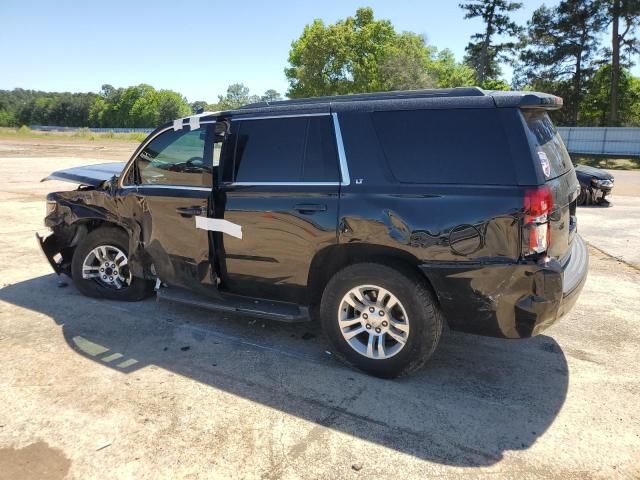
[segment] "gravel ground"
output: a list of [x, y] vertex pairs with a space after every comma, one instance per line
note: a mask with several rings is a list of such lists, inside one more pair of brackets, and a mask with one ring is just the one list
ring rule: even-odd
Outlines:
[[[589, 279], [574, 310], [542, 335], [525, 341], [510, 341], [446, 332], [432, 362], [415, 376], [395, 381], [378, 380], [344, 368], [325, 353], [326, 345], [316, 326], [267, 323], [244, 317], [227, 317], [204, 311], [157, 303], [152, 299], [131, 305], [82, 297], [71, 284], [60, 284], [35, 245], [34, 231], [43, 231], [44, 193], [70, 185], [38, 181], [54, 169], [111, 158], [126, 159], [126, 147], [56, 151], [55, 155], [6, 154], [0, 162], [0, 270], [1, 274], [0, 305], [0, 479], [119, 478], [459, 478], [640, 478], [639, 362], [640, 271], [592, 248]], [[614, 208], [579, 210], [580, 227], [586, 236], [586, 223], [613, 222]]]

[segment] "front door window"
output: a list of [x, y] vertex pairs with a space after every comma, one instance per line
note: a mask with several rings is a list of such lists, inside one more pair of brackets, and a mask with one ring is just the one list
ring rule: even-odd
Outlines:
[[176, 131], [170, 130], [159, 135], [147, 145], [140, 153], [137, 159], [138, 171], [141, 185], [159, 185], [192, 186], [200, 187], [212, 185], [212, 178], [213, 158], [205, 158], [205, 144], [206, 128], [192, 130], [185, 129]]

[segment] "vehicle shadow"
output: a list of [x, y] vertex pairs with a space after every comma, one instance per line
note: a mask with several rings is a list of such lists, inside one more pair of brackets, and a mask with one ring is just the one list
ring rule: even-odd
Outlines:
[[46, 275], [0, 289], [0, 300], [46, 315], [59, 325], [69, 347], [79, 354], [107, 368], [130, 374], [152, 365], [314, 423], [426, 460], [457, 466], [482, 466], [494, 464], [502, 459], [505, 451], [527, 449], [549, 428], [564, 403], [568, 385], [568, 370], [564, 352], [553, 339], [544, 335], [521, 341], [510, 341], [446, 332], [435, 355], [426, 368], [411, 376], [396, 380], [375, 379], [344, 367], [325, 353], [326, 346], [317, 326], [310, 324], [289, 325], [256, 321], [245, 317], [227, 318], [204, 311], [147, 301], [131, 304], [89, 299], [81, 296], [72, 285], [62, 289], [56, 288], [56, 276]]

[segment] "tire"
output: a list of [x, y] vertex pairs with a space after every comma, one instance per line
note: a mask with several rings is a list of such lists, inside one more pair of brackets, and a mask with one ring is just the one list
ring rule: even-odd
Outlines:
[[[422, 367], [434, 352], [439, 341], [443, 327], [442, 316], [424, 278], [410, 271], [402, 271], [386, 265], [373, 263], [360, 263], [351, 265], [336, 273], [328, 283], [323, 293], [320, 309], [320, 317], [324, 333], [335, 355], [345, 363], [372, 375], [384, 378], [393, 378], [408, 374]], [[390, 310], [375, 307], [374, 313], [368, 313], [376, 324], [360, 324], [344, 327], [346, 323], [362, 320], [370, 306], [359, 312], [344, 299], [354, 290], [366, 292], [372, 286], [380, 288], [374, 296], [373, 289], [361, 297], [366, 302], [378, 298], [382, 288], [389, 293], [387, 304], [393, 303], [391, 298], [395, 297], [399, 303]], [[387, 332], [381, 349], [369, 350], [369, 338], [375, 333], [368, 327], [378, 327]], [[392, 335], [406, 335], [402, 331], [395, 329], [394, 325], [403, 326], [407, 331], [404, 346], [396, 347], [393, 343], [400, 345]], [[362, 328], [366, 329], [348, 341], [342, 332], [347, 329], [347, 336]], [[378, 316], [386, 313], [387, 326], [383, 327]], [[366, 341], [368, 350], [364, 353], [355, 349], [362, 349]], [[382, 334], [375, 334], [374, 347]], [[346, 319], [341, 328], [339, 318]], [[386, 354], [392, 354], [385, 358], [379, 358]], [[361, 290], [357, 289], [361, 286], [366, 286]], [[394, 354], [394, 348], [400, 349]]]
[[[150, 281], [130, 275], [126, 265], [122, 266], [120, 274], [125, 276], [125, 283], [120, 283], [120, 288], [115, 284], [108, 285], [98, 278], [83, 278], [83, 267], [88, 258], [94, 258], [93, 263], [100, 263], [100, 259], [94, 256], [89, 257], [97, 247], [108, 247], [110, 253], [118, 250], [123, 253], [128, 261], [128, 248], [129, 242], [127, 234], [118, 228], [108, 227], [101, 227], [88, 234], [75, 250], [72, 260], [71, 270], [73, 282], [81, 293], [90, 297], [126, 301], [136, 301], [141, 300], [153, 293], [153, 285]], [[93, 269], [100, 269], [92, 266], [90, 270], [84, 270], [94, 276]]]

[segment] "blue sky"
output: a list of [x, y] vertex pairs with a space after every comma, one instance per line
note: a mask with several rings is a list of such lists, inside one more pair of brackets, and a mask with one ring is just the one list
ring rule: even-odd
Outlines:
[[[231, 83], [242, 82], [258, 95], [272, 87], [284, 94], [288, 85], [283, 72], [291, 43], [315, 17], [330, 23], [353, 14], [359, 6], [372, 6], [377, 18], [390, 19], [398, 31], [406, 30], [424, 34], [431, 45], [451, 49], [460, 61], [470, 35], [481, 29], [480, 21], [464, 20], [458, 1], [414, 0], [375, 1], [325, 0], [310, 2], [276, 0], [268, 1], [211, 1], [201, 0], [181, 1], [111, 0], [57, 1], [0, 0], [0, 89], [24, 88], [54, 91], [98, 91], [104, 82], [119, 87], [143, 83], [179, 91], [191, 101], [198, 100], [214, 101]], [[522, 24], [543, 1], [524, 0], [524, 8], [514, 16]], [[547, 5], [557, 4], [557, 0], [550, 0]]]

